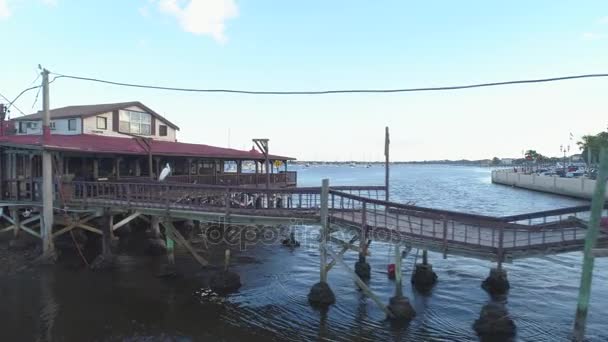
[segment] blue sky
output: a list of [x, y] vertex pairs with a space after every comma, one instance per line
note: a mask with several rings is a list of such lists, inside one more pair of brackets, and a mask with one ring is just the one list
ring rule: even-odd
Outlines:
[[[101, 78], [110, 80], [181, 87], [274, 90], [312, 90], [342, 88], [396, 88], [446, 85], [588, 73], [608, 73], [608, 1], [393, 1], [149, 0], [110, 0], [100, 1], [56, 0], [0, 0], [0, 35], [4, 52], [0, 60], [0, 93], [11, 99], [35, 80], [38, 63], [57, 73]], [[302, 159], [381, 160], [384, 126], [391, 126], [393, 160], [518, 157], [523, 149], [533, 148], [546, 155], [559, 155], [559, 145], [567, 144], [570, 131], [577, 137], [606, 129], [608, 122], [608, 78], [537, 85], [516, 86], [435, 93], [333, 95], [329, 96], [264, 96], [176, 93], [126, 88], [61, 79], [51, 85], [51, 106], [140, 100], [181, 126], [178, 140], [250, 149], [252, 137], [270, 137], [272, 151]], [[15, 104], [27, 114], [40, 108], [41, 100], [32, 108], [36, 93], [31, 91]]]

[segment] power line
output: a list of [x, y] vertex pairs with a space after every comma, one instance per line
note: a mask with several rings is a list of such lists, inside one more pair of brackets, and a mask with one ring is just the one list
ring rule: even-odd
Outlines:
[[[5, 96], [0, 93], [0, 97], [4, 98], [10, 105], [10, 100]], [[14, 106], [16, 110], [17, 109], [22, 115], [25, 115], [23, 111], [22, 111], [16, 106]], [[7, 112], [9, 106], [7, 104]]]
[[268, 91], [246, 90], [224, 89], [207, 89], [185, 88], [138, 84], [105, 80], [94, 78], [59, 74], [57, 73], [51, 73], [57, 75], [54, 80], [60, 78], [66, 78], [78, 80], [95, 82], [113, 85], [140, 88], [187, 92], [216, 93], [250, 94], [253, 95], [316, 95], [335, 94], [358, 93], [391, 93], [414, 92], [455, 90], [499, 86], [521, 84], [541, 83], [561, 81], [588, 78], [595, 78], [608, 77], [608, 74], [587, 74], [538, 79], [532, 79], [508, 81], [495, 82], [465, 85], [412, 88], [388, 89], [355, 89], [333, 90], [307, 91]]
[[[43, 87], [40, 85], [36, 86], [33, 86], [25, 89], [21, 92], [11, 101], [9, 101], [9, 106], [8, 104], [7, 109], [14, 105], [14, 104], [22, 95], [31, 90], [37, 89], [41, 89]], [[55, 77], [48, 83], [50, 84], [54, 82], [55, 80], [59, 78], [60, 77]], [[38, 93], [36, 96], [36, 102], [37, 100], [37, 99], [39, 92]], [[26, 115], [20, 110], [19, 111], [23, 114], [21, 115]]]

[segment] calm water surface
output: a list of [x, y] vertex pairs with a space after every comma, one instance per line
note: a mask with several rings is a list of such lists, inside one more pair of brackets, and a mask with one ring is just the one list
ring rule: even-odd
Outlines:
[[[233, 270], [241, 275], [243, 286], [238, 293], [225, 297], [216, 296], [206, 288], [208, 273], [197, 268], [188, 256], [179, 254], [177, 261], [184, 276], [177, 279], [161, 279], [154, 276], [164, 260], [126, 253], [119, 256], [119, 268], [113, 272], [97, 273], [83, 270], [72, 262], [63, 262], [54, 269], [35, 273], [29, 272], [0, 280], [0, 341], [169, 341], [317, 340], [478, 341], [471, 327], [482, 307], [491, 300], [479, 286], [493, 264], [485, 261], [451, 256], [445, 261], [439, 254], [429, 253], [430, 260], [440, 280], [429, 296], [417, 294], [406, 280], [403, 290], [415, 307], [418, 316], [407, 326], [392, 326], [372, 301], [362, 296], [345, 270], [335, 267], [328, 275], [338, 302], [326, 312], [315, 311], [308, 305], [306, 296], [312, 284], [318, 281], [319, 252], [310, 238], [302, 248], [291, 250], [277, 246], [255, 246], [235, 256]], [[578, 205], [581, 201], [490, 184], [490, 170], [479, 168], [436, 166], [393, 166], [391, 172], [391, 200], [414, 201], [417, 205], [492, 215], [506, 215]], [[535, 258], [517, 261], [506, 265], [512, 287], [506, 305], [518, 328], [517, 341], [568, 341], [576, 304], [582, 254], [571, 253], [554, 257], [559, 262]], [[384, 181], [383, 167], [360, 168], [320, 166], [299, 169], [299, 185], [318, 185], [326, 176], [333, 185], [363, 184], [378, 185]], [[608, 259], [597, 259], [596, 263], [588, 328], [589, 341], [608, 341]], [[369, 260], [372, 267], [371, 287], [386, 303], [394, 291], [394, 283], [387, 279], [386, 268], [392, 254], [389, 246], [374, 242]], [[416, 252], [404, 259], [404, 278], [409, 279]], [[297, 227], [298, 232], [314, 236], [316, 227]], [[351, 265], [356, 261], [356, 253], [348, 253], [344, 260]]]

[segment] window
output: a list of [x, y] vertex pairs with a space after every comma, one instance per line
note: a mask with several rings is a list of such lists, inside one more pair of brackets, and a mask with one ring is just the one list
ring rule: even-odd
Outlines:
[[51, 130], [55, 130], [55, 122], [53, 121], [51, 121], [49, 125]]
[[167, 126], [165, 125], [159, 125], [159, 136], [167, 136]]
[[142, 135], [151, 135], [151, 118], [150, 114], [142, 112], [128, 111], [120, 111], [119, 118], [119, 132], [135, 134]]
[[71, 131], [75, 131], [77, 130], [76, 125], [76, 119], [69, 119], [68, 122], [68, 130]]
[[27, 124], [27, 128], [32, 130], [37, 129], [37, 122], [28, 122]]
[[19, 133], [26, 133], [25, 123], [21, 121], [19, 121], [19, 125], [18, 129]]
[[96, 117], [97, 125], [96, 123], [97, 129], [101, 129], [106, 130], [107, 128], [107, 118], [105, 117], [98, 116]]

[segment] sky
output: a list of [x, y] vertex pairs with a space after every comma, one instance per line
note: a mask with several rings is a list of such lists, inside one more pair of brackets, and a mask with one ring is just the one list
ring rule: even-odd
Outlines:
[[[22, 90], [36, 83], [39, 64], [56, 73], [135, 83], [175, 87], [262, 90], [305, 90], [425, 87], [608, 72], [608, 1], [515, 0], [409, 1], [310, 0], [304, 1], [246, 0], [0, 0], [0, 94], [12, 100]], [[177, 140], [243, 149], [252, 148], [251, 138], [270, 138], [270, 152], [306, 160], [383, 160], [384, 126], [391, 128], [391, 160], [479, 159], [497, 157], [520, 157], [523, 150], [532, 149], [549, 156], [560, 156], [560, 145], [571, 145], [571, 151], [577, 152], [576, 141], [584, 134], [594, 134], [608, 127], [608, 78], [441, 92], [381, 94], [343, 94], [316, 96], [268, 96], [186, 93], [128, 88], [60, 78], [50, 86], [51, 107], [139, 100], [181, 127]], [[40, 110], [42, 101], [33, 90], [20, 98], [14, 105], [27, 114]], [[12, 108], [11, 117], [22, 115]]]

